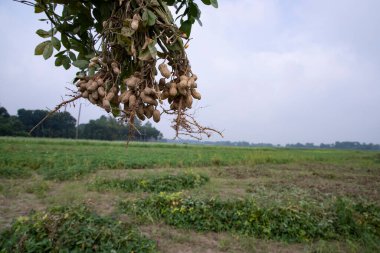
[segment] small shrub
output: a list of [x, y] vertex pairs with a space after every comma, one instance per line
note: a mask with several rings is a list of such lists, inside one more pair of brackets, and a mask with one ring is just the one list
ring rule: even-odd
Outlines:
[[186, 173], [180, 173], [176, 175], [148, 176], [144, 177], [121, 179], [98, 179], [89, 186], [91, 190], [92, 189], [98, 190], [117, 189], [129, 192], [141, 191], [148, 192], [169, 192], [178, 191], [184, 189], [191, 189], [203, 185], [209, 181], [209, 177], [205, 175], [192, 173], [191, 171]]
[[86, 207], [54, 207], [45, 212], [35, 212], [28, 216], [20, 217], [12, 223], [11, 227], [0, 234], [0, 252], [86, 252], [156, 252], [155, 242], [144, 237], [134, 229], [120, 222], [117, 222], [109, 218], [101, 217], [91, 212]]

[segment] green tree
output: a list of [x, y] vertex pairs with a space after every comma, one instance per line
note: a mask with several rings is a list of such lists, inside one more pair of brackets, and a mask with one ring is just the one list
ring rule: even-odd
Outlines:
[[79, 127], [79, 138], [86, 139], [109, 140], [126, 140], [131, 137], [134, 140], [144, 141], [151, 140], [149, 141], [158, 140], [162, 138], [162, 134], [160, 131], [153, 127], [151, 123], [147, 122], [146, 124], [142, 125], [140, 120], [136, 119], [135, 124], [137, 131], [131, 132], [132, 136], [130, 136], [129, 129], [127, 125], [121, 121], [111, 117], [101, 116], [100, 118], [95, 120], [91, 120], [86, 124], [81, 124]]
[[25, 136], [28, 134], [24, 131], [24, 127], [20, 120], [15, 116], [11, 116], [4, 107], [0, 107], [0, 136]]
[[[74, 138], [75, 134], [75, 127], [76, 119], [67, 112], [59, 112], [54, 114], [45, 121], [31, 133], [32, 136], [39, 137], [65, 138]], [[24, 131], [28, 132], [42, 120], [49, 112], [45, 110], [34, 110], [18, 109], [18, 118], [22, 123], [24, 127]]]
[[88, 124], [81, 124], [79, 130], [79, 137], [85, 139], [110, 140], [116, 140], [127, 139], [128, 133], [127, 131], [122, 131], [122, 126], [114, 119], [110, 117], [102, 116], [96, 120], [90, 120]]
[[137, 136], [140, 140], [148, 141], [159, 140], [163, 138], [163, 136], [161, 132], [155, 128], [153, 126], [150, 122], [147, 122], [139, 128], [141, 135]]

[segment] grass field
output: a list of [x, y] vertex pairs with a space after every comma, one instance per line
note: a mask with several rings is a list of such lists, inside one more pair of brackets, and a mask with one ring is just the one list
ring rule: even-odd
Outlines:
[[328, 150], [306, 150], [199, 146], [150, 143], [130, 143], [127, 150], [125, 142], [82, 141], [18, 138], [0, 138], [0, 231], [9, 228], [13, 220], [20, 216], [25, 216], [33, 210], [42, 210], [55, 206], [86, 206], [92, 211], [113, 221], [121, 221], [135, 227], [148, 238], [154, 241], [158, 251], [163, 252], [380, 252], [380, 152]]

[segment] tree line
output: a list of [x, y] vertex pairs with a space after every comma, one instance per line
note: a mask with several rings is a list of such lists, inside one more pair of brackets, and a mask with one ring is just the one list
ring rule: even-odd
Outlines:
[[[19, 109], [16, 115], [10, 115], [5, 107], [0, 107], [0, 136], [27, 136], [38, 137], [61, 138], [72, 138], [106, 140], [125, 140], [129, 138], [130, 130], [125, 124], [112, 117], [101, 116], [99, 119], [89, 121], [89, 123], [79, 125], [77, 129], [76, 124], [76, 119], [68, 112], [57, 112], [49, 117], [29, 135], [29, 131], [41, 121], [50, 111], [44, 110], [35, 110]], [[161, 140], [163, 136], [161, 132], [152, 126], [151, 122], [147, 122], [143, 125], [138, 119], [135, 119], [135, 126], [137, 130], [131, 132], [132, 140], [147, 141]]]
[[[112, 117], [101, 116], [99, 119], [91, 120], [85, 124], [80, 124], [78, 128], [76, 126], [76, 120], [69, 112], [58, 112], [52, 115], [29, 135], [29, 130], [38, 124], [38, 122], [48, 114], [48, 110], [33, 110], [19, 109], [16, 116], [10, 115], [4, 107], [0, 107], [0, 136], [28, 136], [39, 137], [62, 138], [76, 138], [76, 134], [81, 139], [112, 140], [127, 140], [129, 136], [129, 130], [127, 126]], [[313, 143], [301, 143], [281, 145], [275, 145], [268, 143], [250, 143], [246, 141], [230, 142], [232, 141], [209, 141], [187, 140], [173, 140], [163, 139], [163, 135], [160, 131], [153, 127], [151, 123], [147, 122], [143, 125], [137, 118], [134, 123], [138, 131], [134, 131], [132, 135], [133, 140], [144, 141], [156, 141], [178, 143], [209, 145], [226, 146], [253, 147], [276, 147], [306, 149], [343, 149], [366, 150], [380, 150], [380, 144], [364, 143], [349, 141], [337, 142], [330, 144], [323, 144], [317, 145]]]
[[344, 141], [340, 142], [338, 141], [334, 143], [328, 144], [321, 143], [319, 146], [313, 143], [301, 143], [281, 145], [277, 145], [269, 143], [252, 143], [245, 141], [209, 141], [187, 140], [169, 140], [163, 139], [162, 142], [176, 143], [200, 145], [226, 146], [243, 147], [248, 147], [271, 148], [278, 148], [301, 149], [337, 149], [360, 150], [380, 150], [380, 145], [371, 143], [362, 143], [354, 141]]
[[313, 143], [307, 143], [303, 144], [299, 143], [293, 144], [286, 144], [285, 148], [294, 148], [319, 149], [340, 149], [361, 150], [380, 150], [380, 146], [379, 144], [367, 143], [362, 143], [355, 141], [341, 141], [343, 142], [335, 141], [337, 142], [331, 144], [327, 144], [321, 143], [320, 145], [316, 145]]

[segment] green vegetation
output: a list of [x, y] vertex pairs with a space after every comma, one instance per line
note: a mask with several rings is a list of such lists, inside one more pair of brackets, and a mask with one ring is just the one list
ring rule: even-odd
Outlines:
[[180, 173], [176, 175], [161, 175], [163, 176], [152, 175], [141, 177], [136, 178], [116, 179], [97, 179], [92, 183], [90, 185], [90, 189], [95, 189], [99, 191], [111, 189], [117, 189], [129, 192], [141, 191], [146, 192], [172, 192], [181, 190], [186, 189], [190, 189], [204, 185], [208, 180], [209, 182], [209, 177], [205, 175], [188, 172], [186, 173]]
[[260, 238], [282, 240], [289, 242], [301, 242], [319, 239], [331, 240], [343, 237], [357, 239], [363, 237], [369, 237], [376, 241], [380, 240], [380, 208], [374, 205], [354, 204], [342, 199], [338, 199], [329, 206], [304, 204], [300, 206], [279, 206], [268, 208], [260, 208], [253, 198], [241, 200], [232, 200], [222, 201], [214, 198], [203, 200], [183, 196], [179, 193], [169, 194], [161, 193], [141, 200], [121, 202], [121, 209], [148, 218], [163, 219], [167, 224], [182, 228], [195, 229], [201, 231], [212, 231], [216, 232], [227, 231], [235, 232]]
[[[53, 206], [63, 206], [71, 210], [70, 206], [82, 206], [93, 215], [117, 224], [126, 223], [138, 228], [150, 240], [157, 242], [157, 251], [170, 253], [189, 252], [282, 252], [379, 252], [380, 164], [380, 152], [337, 150], [321, 150], [224, 147], [153, 143], [131, 143], [126, 150], [126, 142], [117, 142], [28, 138], [0, 138], [0, 231], [6, 231], [16, 217], [24, 216], [32, 211], [51, 213]], [[96, 223], [83, 221], [77, 228], [84, 231]], [[28, 226], [33, 222], [30, 215], [29, 220]], [[157, 194], [162, 191], [173, 192]]]
[[226, 147], [199, 146], [179, 144], [175, 145], [169, 144], [131, 143], [127, 151], [125, 142], [78, 141], [72, 140], [58, 140], [18, 138], [2, 138], [0, 140], [0, 168], [19, 168], [35, 171], [46, 179], [53, 180], [64, 180], [77, 179], [87, 174], [103, 169], [132, 169], [155, 168], [170, 168], [221, 166], [255, 166], [263, 164], [279, 165], [284, 164], [298, 164], [317, 163], [323, 165], [349, 166], [363, 169], [380, 166], [378, 159], [378, 153], [374, 153], [362, 151], [318, 150], [259, 149]]
[[25, 168], [20, 168], [14, 167], [16, 168], [4, 167], [0, 167], [0, 178], [27, 178], [31, 176], [31, 172], [29, 169]]
[[23, 216], [14, 221], [11, 227], [0, 234], [0, 252], [101, 252], [156, 252], [155, 247], [155, 242], [144, 237], [133, 228], [117, 221], [99, 216], [85, 208], [81, 207], [72, 208], [62, 207], [54, 207], [45, 212], [37, 212], [27, 216]]

